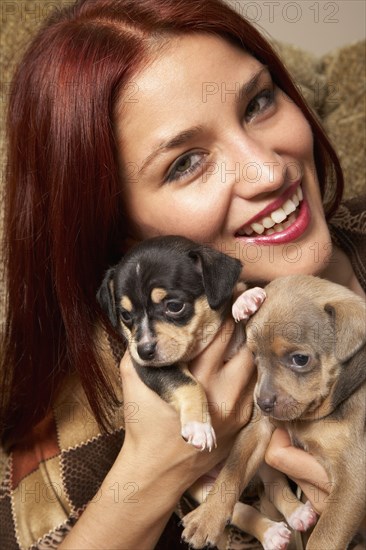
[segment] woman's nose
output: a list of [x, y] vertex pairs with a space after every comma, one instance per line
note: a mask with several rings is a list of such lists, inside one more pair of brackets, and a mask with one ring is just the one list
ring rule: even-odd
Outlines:
[[236, 166], [235, 183], [235, 192], [238, 196], [248, 199], [259, 194], [271, 192], [282, 187], [285, 182], [290, 180], [295, 181], [295, 174], [299, 171], [295, 162], [289, 162], [273, 147], [264, 139], [260, 140], [255, 140], [250, 138], [246, 135], [242, 142], [241, 146], [237, 148], [235, 158], [232, 159]]

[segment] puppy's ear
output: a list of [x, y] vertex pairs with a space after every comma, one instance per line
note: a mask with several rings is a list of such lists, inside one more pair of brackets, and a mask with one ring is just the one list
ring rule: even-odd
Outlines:
[[347, 296], [347, 298], [335, 300], [325, 304], [324, 309], [329, 317], [334, 330], [334, 337], [335, 355], [339, 361], [344, 362], [354, 356], [366, 343], [366, 304], [360, 299]]
[[366, 306], [361, 300], [357, 300], [352, 298], [345, 300], [333, 301], [325, 305], [324, 309], [330, 317], [334, 332], [334, 336], [335, 355], [337, 360], [343, 362], [343, 367], [340, 372], [338, 378], [332, 397], [332, 408], [334, 409], [341, 403], [356, 391], [357, 388], [366, 381], [366, 370], [365, 366], [366, 356], [365, 341], [366, 343]]
[[209, 247], [201, 246], [195, 249], [190, 251], [189, 255], [202, 275], [204, 287], [209, 305], [213, 310], [218, 309], [230, 300], [233, 290], [241, 272], [242, 266], [240, 261], [217, 251]]
[[97, 293], [97, 300], [103, 311], [107, 316], [114, 327], [118, 329], [118, 322], [115, 303], [113, 277], [114, 279], [115, 268], [110, 268], [106, 273], [102, 283]]

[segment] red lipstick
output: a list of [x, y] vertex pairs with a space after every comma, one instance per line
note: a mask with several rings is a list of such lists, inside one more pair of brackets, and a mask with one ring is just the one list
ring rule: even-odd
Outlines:
[[245, 227], [247, 227], [251, 224], [269, 215], [274, 211], [281, 207], [285, 203], [287, 199], [291, 198], [294, 194], [297, 188], [300, 185], [301, 181], [297, 181], [286, 189], [282, 195], [262, 210], [245, 223], [238, 231]]
[[[305, 195], [298, 208], [298, 216], [290, 226], [282, 231], [273, 233], [270, 235], [259, 235], [254, 234], [250, 236], [242, 236], [236, 235], [237, 239], [249, 244], [259, 244], [263, 245], [286, 244], [295, 241], [306, 231], [311, 219], [310, 209]], [[247, 227], [256, 221], [261, 219], [282, 206], [286, 200], [292, 196], [299, 184], [298, 181], [287, 189], [284, 194], [257, 214], [242, 227]]]

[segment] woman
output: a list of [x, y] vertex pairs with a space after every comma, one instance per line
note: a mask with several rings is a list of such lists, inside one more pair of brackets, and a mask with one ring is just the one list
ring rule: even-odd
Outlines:
[[[313, 273], [336, 280], [362, 294], [363, 290], [347, 255], [332, 243], [326, 218], [336, 211], [342, 192], [342, 173], [334, 151], [275, 54], [254, 28], [218, 0], [176, 2], [172, 0], [85, 0], [51, 18], [32, 43], [15, 76], [9, 111], [9, 179], [6, 194], [6, 246], [8, 305], [3, 367], [4, 401], [2, 409], [3, 443], [10, 457], [6, 471], [4, 507], [15, 545], [49, 544], [69, 548], [153, 548], [183, 493], [198, 479], [226, 457], [238, 430], [250, 420], [251, 394], [245, 391], [255, 376], [253, 364], [245, 349], [224, 365], [227, 336], [233, 329], [229, 319], [218, 338], [190, 366], [215, 406], [213, 418], [219, 446], [212, 454], [199, 453], [180, 439], [177, 414], [141, 383], [125, 353], [120, 370], [124, 395], [125, 432], [119, 428], [118, 384], [113, 383], [114, 370], [103, 367], [95, 328], [101, 321], [95, 297], [104, 272], [133, 242], [159, 234], [181, 234], [240, 258], [244, 262], [243, 279], [261, 284], [287, 272]], [[321, 467], [306, 453], [290, 447], [285, 434], [276, 432], [266, 459], [297, 481], [311, 499], [315, 489], [326, 489], [327, 479]], [[180, 537], [173, 523], [168, 545], [170, 549]], [[90, 464], [88, 451], [96, 441], [99, 449]], [[99, 435], [93, 418], [113, 435]], [[81, 403], [86, 416], [79, 415]]]

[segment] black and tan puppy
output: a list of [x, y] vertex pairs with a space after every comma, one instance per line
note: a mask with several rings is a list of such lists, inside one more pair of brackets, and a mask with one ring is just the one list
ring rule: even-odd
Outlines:
[[[166, 236], [147, 240], [132, 249], [119, 264], [108, 270], [98, 294], [99, 303], [115, 329], [125, 337], [133, 363], [141, 379], [179, 412], [183, 437], [197, 448], [210, 450], [216, 444], [215, 433], [210, 420], [205, 393], [189, 371], [187, 363], [200, 353], [212, 340], [230, 311], [233, 290], [238, 280], [242, 267], [240, 262], [208, 247], [200, 245], [182, 237]], [[252, 289], [246, 294], [248, 311], [255, 311], [264, 298], [263, 290]]]
[[[185, 530], [183, 534], [193, 547], [200, 548], [208, 544], [215, 544], [227, 522], [231, 520], [236, 500], [255, 473], [263, 459], [273, 429], [277, 426], [286, 428], [294, 445], [304, 449], [317, 458], [327, 472], [332, 490], [324, 510], [308, 541], [307, 550], [345, 550], [365, 514], [366, 476], [366, 453], [365, 430], [366, 408], [366, 308], [364, 300], [343, 287], [315, 277], [296, 275], [277, 279], [265, 287], [267, 298], [255, 316], [247, 324], [247, 344], [253, 352], [258, 370], [258, 378], [254, 397], [262, 416], [241, 431], [207, 501], [184, 518]], [[225, 500], [221, 498], [221, 486], [226, 487]], [[227, 488], [237, 488], [232, 495]]]

